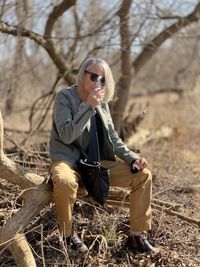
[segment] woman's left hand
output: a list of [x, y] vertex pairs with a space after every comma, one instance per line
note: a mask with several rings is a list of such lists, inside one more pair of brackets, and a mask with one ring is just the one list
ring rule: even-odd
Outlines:
[[148, 163], [146, 159], [145, 158], [141, 158], [136, 160], [135, 159], [134, 164], [139, 168], [137, 169], [141, 170], [147, 167], [148, 165]]

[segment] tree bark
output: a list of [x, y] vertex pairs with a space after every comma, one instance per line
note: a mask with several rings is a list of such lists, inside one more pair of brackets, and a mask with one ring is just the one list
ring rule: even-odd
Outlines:
[[24, 234], [16, 234], [15, 239], [9, 247], [10, 251], [14, 258], [17, 266], [24, 267], [36, 267], [36, 263], [29, 245], [26, 238]]
[[[17, 233], [23, 233], [23, 232], [27, 226], [39, 213], [44, 206], [50, 201], [51, 197], [51, 188], [49, 185], [43, 184], [38, 187], [37, 187], [30, 189], [25, 190], [21, 197], [23, 197], [25, 202], [22, 208], [9, 220], [1, 227], [0, 232], [0, 249], [4, 247], [10, 243]], [[0, 171], [1, 173], [1, 168]]]
[[24, 200], [24, 204], [22, 208], [15, 213], [0, 229], [0, 250], [5, 248], [9, 248], [15, 259], [18, 266], [22, 267], [36, 267], [35, 262], [31, 251], [27, 243], [24, 235], [24, 231], [28, 224], [38, 215], [40, 211], [51, 199], [51, 195], [52, 189], [51, 184], [46, 184], [44, 177], [38, 175], [30, 172], [24, 171], [24, 169], [16, 164], [5, 155], [3, 149], [3, 121], [2, 116], [0, 111], [0, 177], [11, 183], [19, 185], [21, 188], [25, 189], [21, 195]]
[[130, 40], [130, 35], [128, 21], [128, 17], [130, 10], [132, 1], [130, 0], [123, 0], [122, 4], [118, 13], [120, 20], [120, 26], [121, 48], [121, 75], [118, 82], [116, 87], [117, 87], [118, 92], [117, 93], [118, 97], [114, 105], [113, 109], [112, 116], [116, 131], [119, 133], [120, 131], [121, 123], [123, 119], [123, 117], [128, 99], [130, 89], [130, 85], [132, 78], [131, 66], [130, 55], [130, 49], [131, 45]]

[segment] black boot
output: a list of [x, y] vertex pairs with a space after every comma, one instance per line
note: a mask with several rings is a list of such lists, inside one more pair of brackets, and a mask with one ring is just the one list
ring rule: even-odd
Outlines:
[[127, 248], [131, 251], [136, 252], [146, 252], [152, 254], [157, 254], [161, 251], [159, 250], [161, 249], [153, 247], [148, 241], [146, 236], [142, 235], [136, 235], [130, 234], [127, 239], [126, 244]]
[[80, 239], [75, 231], [74, 230], [71, 236], [67, 238], [67, 244], [74, 250], [76, 250], [80, 252], [81, 253], [86, 253], [88, 252], [88, 248], [87, 247], [81, 239]]

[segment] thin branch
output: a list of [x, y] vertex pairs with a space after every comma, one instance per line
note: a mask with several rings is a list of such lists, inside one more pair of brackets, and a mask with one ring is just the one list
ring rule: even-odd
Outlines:
[[2, 4], [1, 5], [0, 17], [0, 21], [4, 13], [5, 8], [6, 0], [3, 0]]
[[27, 37], [31, 39], [40, 45], [44, 47], [46, 46], [46, 40], [39, 34], [21, 27], [20, 28], [17, 26], [12, 26], [7, 23], [0, 21], [0, 32], [13, 35], [15, 36], [19, 36], [19, 34], [23, 37]]
[[81, 24], [79, 20], [78, 13], [77, 15], [76, 5], [73, 10], [73, 14], [75, 23], [76, 36], [73, 41], [69, 49], [67, 55], [66, 53], [65, 58], [71, 58], [71, 61], [75, 60], [74, 59], [75, 53], [77, 46], [79, 39], [80, 41], [80, 36]]
[[[50, 101], [47, 106], [46, 110], [44, 114], [37, 124], [38, 125], [34, 128], [38, 130], [44, 121], [45, 117], [46, 117], [52, 102], [54, 98], [56, 86], [61, 78], [63, 77], [58, 74], [54, 83], [51, 90], [47, 93], [48, 94], [43, 95], [35, 100], [32, 106], [29, 118], [30, 125], [30, 129], [29, 133], [32, 133], [33, 129], [33, 116], [36, 111], [36, 106], [40, 100], [45, 99], [48, 97], [51, 97]], [[44, 103], [42, 103], [42, 106], [44, 110]]]
[[144, 65], [157, 51], [160, 45], [164, 43], [166, 40], [170, 38], [176, 33], [183, 28], [191, 24], [191, 23], [198, 22], [200, 18], [200, 3], [198, 3], [193, 12], [187, 16], [185, 17], [180, 17], [178, 21], [167, 28], [159, 34], [144, 47], [143, 50], [132, 64], [133, 68], [134, 66], [135, 73], [138, 73], [139, 71]]
[[59, 5], [55, 6], [52, 12], [49, 16], [47, 21], [45, 29], [44, 36], [46, 38], [50, 37], [53, 29], [53, 27], [57, 19], [67, 10], [71, 7], [76, 4], [76, 0], [63, 0]]
[[74, 78], [69, 72], [69, 67], [66, 63], [64, 57], [58, 53], [57, 53], [53, 43], [52, 40], [47, 40], [42, 36], [34, 32], [27, 30], [24, 28], [19, 27], [15, 26], [11, 26], [4, 22], [0, 22], [0, 32], [17, 36], [21, 35], [19, 36], [27, 37], [31, 39], [43, 47], [47, 52], [52, 60], [59, 71], [61, 73], [68, 84], [73, 84], [74, 82]]

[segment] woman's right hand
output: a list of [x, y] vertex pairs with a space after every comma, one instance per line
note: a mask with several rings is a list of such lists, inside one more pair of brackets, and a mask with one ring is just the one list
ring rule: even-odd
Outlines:
[[100, 105], [103, 100], [104, 96], [104, 92], [103, 88], [98, 87], [96, 88], [91, 92], [87, 98], [86, 103], [92, 107], [95, 108], [99, 105]]

